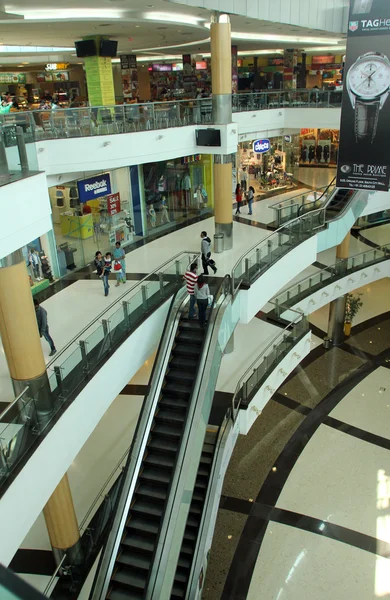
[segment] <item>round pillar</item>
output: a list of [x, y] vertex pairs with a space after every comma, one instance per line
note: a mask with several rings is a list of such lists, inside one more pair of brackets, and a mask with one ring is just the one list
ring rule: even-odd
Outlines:
[[214, 15], [212, 20], [210, 29], [211, 43], [211, 56], [212, 88], [213, 120], [215, 124], [224, 124], [231, 123], [232, 119], [232, 62], [231, 39], [231, 27], [228, 15]]
[[224, 250], [232, 249], [233, 243], [233, 221], [232, 198], [232, 161], [231, 156], [220, 156], [216, 155], [214, 159], [214, 199], [215, 221], [215, 233], [224, 233]]
[[79, 541], [80, 537], [77, 520], [67, 474], [65, 474], [49, 499], [43, 510], [49, 536], [55, 558], [59, 565], [65, 552], [72, 554], [74, 559], [79, 549]]

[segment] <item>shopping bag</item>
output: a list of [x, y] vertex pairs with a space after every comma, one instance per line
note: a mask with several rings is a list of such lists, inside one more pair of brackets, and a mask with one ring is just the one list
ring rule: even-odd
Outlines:
[[208, 307], [211, 307], [213, 303], [214, 299], [213, 295], [209, 295], [207, 299], [208, 299]]

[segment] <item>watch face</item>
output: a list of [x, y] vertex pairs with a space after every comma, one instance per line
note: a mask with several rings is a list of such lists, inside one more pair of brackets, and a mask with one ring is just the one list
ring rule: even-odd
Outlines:
[[348, 73], [348, 84], [352, 93], [361, 98], [367, 100], [376, 98], [388, 90], [390, 83], [390, 63], [387, 58], [373, 54], [369, 54], [361, 57], [353, 64]]

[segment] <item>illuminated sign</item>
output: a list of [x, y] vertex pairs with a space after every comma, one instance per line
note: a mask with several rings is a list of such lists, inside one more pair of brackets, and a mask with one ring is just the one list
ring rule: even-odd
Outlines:
[[68, 68], [69, 64], [70, 63], [47, 63], [45, 69], [47, 71], [65, 70]]

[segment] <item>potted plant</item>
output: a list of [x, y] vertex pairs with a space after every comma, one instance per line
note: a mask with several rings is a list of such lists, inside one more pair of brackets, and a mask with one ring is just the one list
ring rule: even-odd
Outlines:
[[352, 322], [355, 317], [363, 305], [363, 303], [360, 297], [362, 294], [358, 294], [354, 295], [349, 293], [346, 296], [346, 303], [344, 321], [344, 332], [346, 336], [349, 336], [351, 332]]

